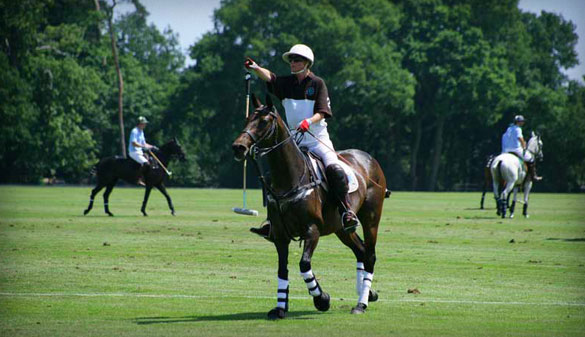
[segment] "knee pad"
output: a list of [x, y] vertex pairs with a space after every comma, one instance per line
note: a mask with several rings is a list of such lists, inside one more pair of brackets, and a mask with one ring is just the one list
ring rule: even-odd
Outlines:
[[345, 172], [342, 167], [338, 164], [331, 164], [326, 169], [326, 173], [329, 183], [329, 185], [336, 194], [343, 194], [347, 193], [349, 189], [348, 182]]

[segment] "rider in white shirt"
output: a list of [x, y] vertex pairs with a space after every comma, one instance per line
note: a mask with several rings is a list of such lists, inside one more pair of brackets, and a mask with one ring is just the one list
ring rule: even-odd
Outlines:
[[[293, 134], [300, 132], [303, 133], [309, 131], [319, 139], [307, 134], [299, 145], [307, 148], [322, 159], [326, 168], [326, 175], [331, 186], [340, 202], [339, 209], [344, 229], [351, 232], [359, 225], [359, 221], [355, 213], [351, 210], [348, 193], [348, 182], [344, 171], [340, 164], [336, 153], [330, 140], [325, 119], [330, 118], [332, 114], [327, 88], [323, 79], [313, 74], [310, 69], [314, 62], [314, 56], [312, 51], [307, 45], [297, 44], [282, 55], [283, 60], [290, 64], [291, 74], [284, 76], [277, 76], [269, 70], [261, 67], [248, 57], [244, 64], [247, 69], [252, 71], [261, 79], [267, 82], [268, 90], [280, 99], [285, 109], [287, 123]], [[256, 230], [252, 231], [263, 236]]]
[[535, 180], [539, 180], [543, 178], [536, 176], [535, 161], [534, 163], [535, 158], [526, 151], [527, 144], [523, 137], [521, 127], [525, 124], [525, 119], [521, 114], [514, 117], [514, 123], [510, 125], [502, 137], [501, 144], [502, 142], [502, 153], [510, 153], [514, 154], [525, 162], [528, 168], [528, 174]]
[[145, 117], [141, 116], [138, 119], [138, 123], [136, 127], [131, 130], [128, 148], [128, 153], [130, 157], [141, 165], [138, 180], [138, 184], [144, 186], [143, 177], [145, 177], [150, 167], [149, 162], [144, 153], [143, 149], [149, 150], [158, 149], [157, 147], [150, 144], [146, 143], [145, 136], [143, 131], [148, 123], [148, 121]]

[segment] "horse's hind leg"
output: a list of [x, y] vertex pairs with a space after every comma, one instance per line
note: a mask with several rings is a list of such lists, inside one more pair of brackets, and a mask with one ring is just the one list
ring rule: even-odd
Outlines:
[[501, 195], [499, 199], [500, 205], [501, 217], [504, 218], [506, 217], [507, 205], [508, 201], [508, 197], [510, 193], [514, 189], [514, 185], [513, 181], [516, 181], [514, 180], [510, 181], [512, 182], [506, 182], [503, 190]]
[[88, 214], [91, 210], [93, 207], [94, 200], [95, 196], [104, 186], [99, 183], [98, 184], [94, 189], [93, 188], [90, 197], [90, 199], [89, 204], [86, 210], [84, 210], [84, 215]]
[[[518, 188], [514, 188], [513, 191], [513, 198], [511, 206], [509, 207], [510, 209], [510, 218], [514, 218], [515, 206], [516, 205]], [[510, 198], [510, 194], [508, 197], [508, 201]]]
[[[358, 214], [358, 216], [363, 226], [365, 246], [364, 267], [362, 286], [362, 289], [360, 293], [357, 306], [352, 309], [351, 314], [359, 314], [364, 313], [369, 303], [376, 259], [375, 246], [376, 247], [378, 227], [381, 216], [383, 199], [380, 202], [374, 205], [370, 205], [370, 202], [365, 202]], [[376, 297], [372, 300], [377, 300], [377, 294], [372, 293]]]
[[175, 210], [170, 196], [167, 191], [165, 186], [162, 183], [156, 186], [159, 191], [164, 195], [166, 199], [170, 210], [171, 210], [171, 213], [174, 217], [175, 213]]
[[141, 207], [141, 211], [145, 217], [147, 214], [145, 211], [146, 207], [149, 197], [150, 193], [152, 189], [152, 186], [148, 185], [147, 184], [145, 191], [143, 202]]
[[302, 257], [300, 263], [299, 263], [301, 275], [305, 282], [309, 292], [312, 295], [315, 308], [320, 311], [327, 311], [330, 307], [330, 296], [325, 292], [322, 289], [313, 273], [311, 266], [311, 259], [319, 239], [319, 232], [316, 225], [311, 225], [305, 234], [304, 239], [304, 244]]
[[109, 210], [109, 196], [113, 189], [115, 185], [115, 183], [112, 183], [106, 187], [106, 191], [105, 191], [103, 196], [104, 202], [104, 207], [105, 213], [109, 215], [109, 216], [113, 216], [113, 215]]
[[365, 246], [362, 241], [359, 237], [356, 232], [348, 233], [342, 230], [335, 232], [341, 242], [351, 249], [354, 254], [356, 258], [356, 290], [359, 297], [362, 287], [364, 268], [365, 250]]

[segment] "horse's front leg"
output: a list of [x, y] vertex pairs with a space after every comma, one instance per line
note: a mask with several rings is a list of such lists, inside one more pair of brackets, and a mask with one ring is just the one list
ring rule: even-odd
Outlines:
[[316, 225], [311, 225], [305, 234], [304, 239], [304, 243], [303, 254], [299, 264], [301, 275], [305, 282], [309, 292], [312, 295], [315, 308], [320, 311], [327, 311], [330, 307], [330, 296], [322, 290], [316, 278], [313, 273], [311, 266], [311, 259], [318, 242], [320, 234]]
[[143, 201], [141, 209], [142, 214], [145, 216], [147, 216], [146, 209], [147, 204], [151, 190], [152, 190], [152, 186], [148, 185], [147, 185], [145, 189], [145, 192]]
[[109, 209], [109, 196], [113, 189], [115, 185], [115, 183], [107, 186], [103, 196], [104, 202], [104, 209], [105, 213], [109, 215], [109, 216], [113, 216]]
[[175, 213], [175, 210], [170, 196], [167, 191], [165, 185], [164, 187], [163, 183], [159, 183], [161, 184], [156, 185], [157, 189], [164, 195], [166, 199], [170, 210], [171, 210], [171, 213], [174, 217]]
[[523, 215], [527, 218], [529, 218], [529, 215], [527, 211], [528, 207], [529, 196], [532, 186], [532, 180], [530, 179], [526, 179], [529, 180], [525, 183], [524, 188], [524, 198]]
[[278, 273], [277, 302], [277, 306], [268, 312], [268, 319], [281, 319], [285, 318], [286, 313], [288, 310], [289, 284], [287, 267], [288, 263], [289, 246], [290, 240], [284, 241], [276, 240], [274, 244], [277, 250], [278, 256]]

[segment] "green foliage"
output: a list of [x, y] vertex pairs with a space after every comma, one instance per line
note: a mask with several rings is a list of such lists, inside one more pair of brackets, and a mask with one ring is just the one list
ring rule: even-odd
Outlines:
[[[118, 136], [116, 108], [117, 87], [108, 38], [99, 28], [105, 26], [105, 15], [97, 11], [92, 1], [80, 3], [74, 0], [43, 1], [1, 2], [4, 20], [0, 25], [0, 35], [7, 38], [1, 48], [0, 57], [2, 86], [0, 90], [1, 108], [0, 143], [2, 147], [0, 154], [0, 182], [38, 182], [41, 177], [54, 175], [75, 182], [87, 177], [91, 166], [102, 156], [116, 153]], [[125, 107], [128, 129], [132, 128], [137, 115], [146, 115], [156, 125], [160, 125], [170, 96], [178, 82], [180, 67], [184, 61], [175, 36], [169, 28], [163, 35], [153, 26], [147, 26], [143, 11], [138, 11], [122, 17], [116, 24], [121, 48], [121, 61], [126, 83]], [[164, 141], [160, 126], [152, 131], [151, 142]], [[143, 8], [136, 1], [137, 9]]]
[[[148, 141], [159, 145], [176, 135], [187, 152], [188, 164], [176, 166], [171, 185], [236, 187], [241, 185], [241, 164], [233, 161], [230, 145], [244, 123], [245, 100], [242, 62], [247, 55], [278, 75], [290, 72], [280, 55], [298, 42], [311, 46], [317, 58], [312, 70], [328, 84], [334, 117], [327, 122], [336, 149], [357, 148], [370, 152], [381, 163], [392, 189], [451, 189], [456, 186], [481, 184], [485, 156], [500, 151], [500, 136], [515, 114], [526, 115], [525, 139], [533, 130], [542, 134], [547, 160], [538, 166], [545, 179], [534, 188], [559, 191], [577, 191], [585, 184], [583, 83], [568, 81], [562, 70], [577, 65], [575, 24], [556, 14], [544, 12], [537, 15], [520, 11], [516, 0], [391, 0], [290, 1], [282, 0], [225, 0], [214, 14], [214, 29], [192, 45], [189, 53], [195, 64], [185, 70], [184, 58], [171, 27], [162, 32], [147, 23], [148, 11], [138, 0], [125, 0], [134, 10], [117, 17], [114, 27], [124, 81], [124, 116], [127, 134], [141, 114], [151, 121], [146, 131]], [[33, 182], [53, 174], [70, 182], [80, 181], [99, 157], [118, 154], [117, 84], [106, 21], [113, 3], [99, 0], [101, 11], [96, 10], [94, 1], [57, 0], [35, 1], [0, 1], [0, 120], [0, 182]], [[253, 91], [263, 97], [266, 92], [264, 82], [253, 80]], [[257, 184], [252, 173], [249, 184]]]

